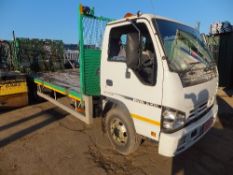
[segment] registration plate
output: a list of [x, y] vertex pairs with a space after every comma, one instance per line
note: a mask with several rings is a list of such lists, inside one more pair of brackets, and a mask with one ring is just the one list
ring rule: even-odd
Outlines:
[[205, 133], [212, 125], [213, 121], [213, 117], [212, 116], [209, 120], [208, 119], [206, 123], [204, 123], [203, 128], [203, 132]]

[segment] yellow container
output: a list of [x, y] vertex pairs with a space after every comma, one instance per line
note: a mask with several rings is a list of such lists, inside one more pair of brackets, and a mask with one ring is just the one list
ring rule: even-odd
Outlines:
[[1, 82], [0, 80], [0, 96], [12, 95], [15, 94], [24, 93], [28, 92], [27, 85], [26, 81], [20, 81], [12, 80], [14, 81], [10, 80], [12, 81], [3, 81]]
[[24, 78], [16, 80], [17, 79], [4, 80], [0, 80], [0, 109], [11, 108], [19, 107], [24, 106], [28, 104], [28, 91], [26, 79], [22, 79]]

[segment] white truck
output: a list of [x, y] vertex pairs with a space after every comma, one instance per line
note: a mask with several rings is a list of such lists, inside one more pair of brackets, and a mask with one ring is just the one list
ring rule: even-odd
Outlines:
[[[39, 74], [34, 81], [38, 87], [37, 94], [67, 111], [87, 124], [91, 124], [95, 116], [101, 115], [104, 119], [104, 127], [110, 141], [115, 150], [124, 155], [128, 155], [136, 150], [140, 144], [142, 138], [148, 138], [157, 142], [159, 154], [170, 157], [177, 155], [191, 146], [207, 133], [215, 121], [218, 109], [216, 101], [216, 96], [218, 85], [218, 75], [217, 68], [198, 31], [193, 28], [179, 22], [166, 18], [148, 14], [126, 14], [124, 18], [119, 20], [111, 20], [107, 18], [94, 16], [94, 9], [80, 5], [79, 16], [79, 41], [80, 55], [79, 60], [80, 68], [76, 73], [69, 71]], [[66, 106], [57, 100], [57, 92], [70, 98], [74, 107]], [[45, 88], [54, 91], [53, 95], [46, 93]], [[95, 34], [101, 28], [104, 33]], [[98, 21], [102, 22], [100, 27], [96, 25]]]

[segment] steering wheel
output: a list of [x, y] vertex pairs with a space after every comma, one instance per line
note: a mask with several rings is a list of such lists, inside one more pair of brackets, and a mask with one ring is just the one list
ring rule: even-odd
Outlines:
[[142, 64], [143, 67], [151, 67], [153, 64], [153, 59], [151, 57], [150, 59], [146, 59]]

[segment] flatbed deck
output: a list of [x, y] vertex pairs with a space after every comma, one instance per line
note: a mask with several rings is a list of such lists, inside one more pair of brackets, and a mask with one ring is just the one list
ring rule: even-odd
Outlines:
[[[81, 94], [80, 81], [80, 76], [78, 68], [77, 70], [70, 69], [68, 70], [54, 72], [38, 73], [34, 79], [34, 81], [37, 86], [37, 95], [49, 101], [55, 105], [66, 111], [87, 124], [89, 124], [93, 123], [93, 108], [92, 97]], [[72, 103], [74, 105], [72, 109], [70, 105], [64, 104], [57, 100], [57, 93], [65, 96], [71, 99]], [[53, 91], [54, 95], [48, 94], [46, 91], [46, 89]]]
[[63, 71], [55, 72], [40, 73], [35, 77], [34, 82], [38, 85], [42, 87], [47, 88], [56, 92], [74, 99], [80, 101], [81, 97], [80, 84], [80, 77], [79, 70], [68, 69]]

